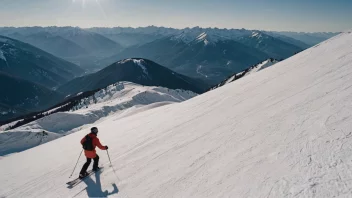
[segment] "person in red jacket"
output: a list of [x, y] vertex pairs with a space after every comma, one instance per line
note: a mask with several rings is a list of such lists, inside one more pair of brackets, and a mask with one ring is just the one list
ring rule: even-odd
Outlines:
[[93, 167], [93, 171], [96, 171], [100, 169], [98, 166], [99, 161], [99, 157], [96, 153], [95, 147], [96, 148], [97, 147], [102, 150], [107, 150], [108, 148], [108, 146], [102, 146], [97, 136], [98, 132], [98, 128], [96, 127], [92, 127], [91, 129], [91, 133], [85, 136], [81, 141], [81, 143], [83, 147], [85, 155], [87, 159], [86, 163], [83, 166], [80, 172], [79, 177], [81, 178], [85, 177], [88, 173], [87, 174], [87, 170], [90, 164], [92, 159], [94, 160]]

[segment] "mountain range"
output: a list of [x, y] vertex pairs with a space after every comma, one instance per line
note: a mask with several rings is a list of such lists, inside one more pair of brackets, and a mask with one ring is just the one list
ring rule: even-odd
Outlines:
[[[117, 38], [121, 35], [148, 35], [158, 38], [169, 36], [178, 35], [184, 32], [193, 32], [193, 37], [202, 33], [202, 32], [206, 32], [211, 35], [218, 35], [221, 37], [226, 37], [231, 39], [246, 35], [250, 35], [254, 32], [261, 32], [281, 39], [292, 44], [296, 45], [300, 47], [310, 47], [319, 43], [340, 33], [338, 32], [318, 32], [314, 33], [308, 32], [294, 32], [264, 31], [258, 30], [236, 29], [230, 29], [208, 28], [197, 27], [180, 29], [161, 27], [151, 26], [146, 27], [140, 27], [136, 28], [126, 27], [121, 27], [107, 28], [101, 27], [89, 28], [85, 30], [91, 31], [108, 37], [110, 37], [106, 35], [114, 35], [115, 38]], [[134, 45], [139, 45], [142, 43], [132, 43], [129, 45], [124, 45], [127, 47]]]
[[[256, 63], [272, 58], [280, 60], [285, 59], [295, 54], [304, 50], [310, 46], [302, 41], [277, 33], [272, 32], [256, 31], [242, 29], [238, 30], [231, 30], [204, 28], [196, 28], [177, 30], [165, 28], [151, 28], [147, 30], [152, 36], [161, 35], [165, 35], [165, 37], [146, 43], [131, 46], [110, 57], [100, 61], [101, 65], [111, 64], [116, 61], [130, 57], [140, 57], [150, 59], [159, 63], [175, 71], [188, 76], [201, 79], [211, 84], [215, 84], [219, 83], [230, 74], [241, 71]], [[127, 30], [119, 29], [102, 29], [96, 28], [90, 30], [105, 34], [120, 33], [128, 31], [132, 34], [140, 34], [142, 29]], [[326, 34], [326, 39], [336, 34]]]
[[[251, 54], [256, 55], [258, 50], [266, 54], [265, 58], [259, 60], [263, 61], [269, 58], [282, 59], [286, 58], [294, 54], [333, 36], [338, 33], [302, 33], [290, 34], [286, 32], [271, 32], [254, 30], [236, 29], [200, 28], [200, 27], [177, 29], [151, 26], [142, 28], [93, 28], [83, 29], [75, 27], [28, 27], [18, 28], [6, 27], [0, 28], [0, 35], [11, 37], [33, 45], [54, 55], [74, 63], [80, 66], [89, 72], [95, 72], [118, 60], [122, 57], [124, 58], [139, 57], [151, 59], [170, 68], [182, 68], [177, 72], [206, 80], [212, 83], [218, 83], [222, 77], [222, 73], [229, 75], [236, 71], [242, 70], [245, 63], [240, 60], [236, 62], [242, 62], [231, 67], [238, 67], [241, 69], [227, 69], [227, 63], [232, 60], [204, 64], [209, 60], [202, 59], [200, 60], [197, 53], [186, 54], [190, 59], [190, 63], [176, 62], [171, 61], [171, 59], [178, 59], [179, 55], [175, 51], [173, 42], [164, 43], [160, 43], [160, 40], [164, 40], [171, 37], [178, 38], [182, 35], [182, 42], [187, 44], [195, 40], [201, 35], [205, 33], [208, 38], [216, 38], [216, 40], [238, 42], [246, 45], [254, 50]], [[153, 55], [151, 52], [141, 53], [139, 47], [145, 48], [152, 47], [152, 51], [163, 51], [163, 54], [168, 54], [168, 60], [164, 59], [163, 55]], [[211, 74], [215, 72], [213, 68], [220, 70], [220, 74], [215, 74], [214, 79]], [[162, 62], [151, 58], [151, 55], [162, 60]], [[190, 65], [194, 69], [182, 69]], [[197, 72], [194, 68], [206, 71]], [[254, 33], [262, 37], [253, 37]], [[130, 52], [132, 56], [126, 57]], [[165, 63], [170, 61], [170, 65]], [[256, 60], [252, 64], [259, 61]], [[201, 65], [200, 69], [197, 67]]]
[[84, 70], [76, 65], [60, 58], [58, 58], [42, 50], [23, 42], [17, 40], [2, 36], [0, 36], [0, 71], [8, 74], [14, 76], [39, 84], [43, 85], [49, 88], [52, 88], [62, 84], [80, 75], [84, 74]]
[[[161, 86], [172, 89], [179, 89], [190, 90], [197, 93], [202, 93], [211, 87], [224, 81], [229, 76], [247, 70], [250, 66], [271, 58], [280, 60], [285, 59], [307, 48], [316, 42], [334, 35], [334, 33], [286, 33], [239, 29], [200, 28], [200, 27], [177, 29], [150, 26], [145, 28], [96, 28], [84, 29], [76, 27], [23, 27], [19, 28], [7, 27], [0, 28], [0, 41], [0, 72], [15, 78], [28, 87], [41, 86], [42, 93], [38, 93], [36, 105], [27, 104], [27, 100], [33, 101], [30, 96], [23, 95], [12, 103], [7, 103], [9, 99], [16, 91], [7, 89], [3, 92], [5, 97], [0, 102], [7, 105], [3, 112], [7, 112], [7, 117], [3, 116], [1, 120], [12, 118], [27, 112], [39, 111], [62, 100], [62, 95], [72, 95], [83, 92], [96, 90], [120, 81], [127, 81], [150, 86]], [[304, 42], [308, 38], [313, 38], [310, 43]], [[12, 116], [13, 109], [18, 109]], [[25, 109], [20, 112], [19, 108]]]
[[[21, 119], [25, 115], [44, 110], [57, 104], [63, 101], [74, 99], [79, 95], [86, 96], [86, 93], [94, 92], [115, 83], [125, 81], [137, 83], [143, 86], [159, 86], [168, 89], [176, 89], [189, 90], [198, 93], [204, 93], [210, 86], [202, 81], [179, 74], [156, 63], [145, 59], [126, 59], [115, 63], [95, 73], [76, 78], [59, 86], [54, 90], [49, 87], [37, 84], [35, 80], [31, 81], [18, 77], [13, 77], [5, 73], [1, 73], [1, 84], [0, 89], [2, 96], [0, 99], [1, 114], [0, 123], [7, 123], [12, 121], [16, 118]], [[40, 79], [41, 75], [37, 75], [37, 80]]]
[[284, 59], [293, 55], [298, 52], [304, 49], [262, 33], [255, 32], [251, 34], [247, 32], [241, 32], [240, 36], [235, 39], [231, 39], [227, 37], [221, 37], [217, 35], [213, 35], [203, 32], [198, 35], [193, 32], [183, 33], [178, 35], [163, 38], [142, 45], [138, 45], [130, 47], [111, 57], [101, 61], [101, 64], [109, 64], [115, 61], [135, 56], [153, 60], [179, 73], [195, 78], [201, 79], [211, 84], [215, 84], [220, 82], [229, 75], [235, 72], [239, 72], [249, 67], [249, 66], [265, 60], [269, 58]]
[[37, 47], [54, 55], [76, 64], [87, 70], [95, 70], [100, 67], [96, 66], [96, 61], [114, 54], [120, 51], [123, 47], [119, 44], [108, 38], [102, 35], [76, 27], [29, 27], [17, 28], [5, 27], [0, 29], [0, 35], [2, 35], [17, 39]]

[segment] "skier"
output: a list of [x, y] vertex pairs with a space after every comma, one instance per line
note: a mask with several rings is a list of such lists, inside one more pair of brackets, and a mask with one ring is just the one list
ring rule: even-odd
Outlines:
[[108, 148], [108, 146], [102, 146], [97, 136], [98, 130], [98, 128], [96, 127], [92, 127], [91, 129], [91, 133], [86, 135], [81, 141], [82, 147], [83, 145], [84, 152], [87, 159], [86, 163], [83, 166], [80, 172], [79, 177], [79, 178], [83, 178], [88, 175], [87, 170], [90, 164], [92, 159], [94, 160], [93, 167], [93, 171], [97, 171], [101, 168], [98, 167], [99, 160], [99, 156], [96, 153], [95, 147], [96, 148], [97, 147], [101, 149], [102, 150], [107, 150]]

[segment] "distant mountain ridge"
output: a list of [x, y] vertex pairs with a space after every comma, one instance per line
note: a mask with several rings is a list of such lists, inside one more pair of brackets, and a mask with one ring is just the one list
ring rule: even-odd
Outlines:
[[341, 33], [342, 32], [317, 32], [313, 33], [309, 32], [297, 32], [279, 31], [275, 31], [271, 32], [279, 35], [282, 35], [288, 37], [298, 40], [307, 44], [310, 46], [313, 46], [332, 37], [337, 35]]
[[277, 59], [285, 59], [289, 57], [294, 55], [296, 53], [301, 51], [305, 49], [290, 43], [288, 43], [284, 41], [279, 38], [274, 37], [261, 32], [254, 32], [251, 34], [253, 35], [240, 37], [236, 40], [248, 46], [251, 46], [265, 53], [270, 57]]
[[289, 57], [337, 34], [335, 33], [302, 33], [280, 32], [240, 29], [226, 29], [197, 27], [180, 29], [150, 26], [149, 27], [133, 28], [116, 27], [112, 28], [91, 28], [83, 29], [76, 27], [24, 27], [20, 28], [6, 27], [0, 28], [0, 34], [24, 41], [80, 66], [90, 73], [95, 72], [119, 60], [134, 57], [139, 57], [149, 59], [159, 63], [181, 74], [206, 81], [210, 84], [217, 84], [232, 73], [241, 71], [254, 64], [269, 58], [284, 59]]
[[71, 57], [80, 56], [85, 54], [88, 53], [87, 50], [82, 47], [74, 42], [59, 35], [55, 35], [51, 33], [42, 31], [44, 32], [40, 32], [33, 34], [25, 36], [23, 35], [13, 35], [13, 37], [19, 40], [23, 40], [24, 41], [48, 52], [52, 54], [54, 54], [60, 57]]
[[0, 35], [7, 36], [30, 44], [34, 46], [66, 60], [81, 66], [87, 70], [93, 70], [99, 66], [95, 62], [100, 59], [108, 57], [118, 52], [124, 48], [114, 41], [102, 35], [76, 27], [24, 27], [18, 28], [6, 27], [4, 28], [0, 28]]
[[[74, 45], [83, 48], [79, 50], [84, 50], [88, 53], [98, 53], [102, 51], [115, 50], [120, 50], [121, 46], [117, 43], [97, 33], [92, 32], [81, 28], [75, 27], [57, 27], [26, 27], [16, 28], [10, 27], [4, 28], [0, 28], [0, 35], [10, 36], [11, 37], [16, 37], [21, 40], [21, 39], [28, 40], [30, 44], [36, 46], [37, 42], [42, 42], [41, 39], [46, 39], [52, 37], [56, 37], [60, 39], [64, 39], [67, 41], [71, 41]], [[60, 51], [56, 53], [62, 53]]]
[[64, 83], [74, 78], [83, 74], [84, 70], [77, 66], [60, 58], [54, 56], [46, 52], [28, 44], [17, 40], [2, 36], [0, 36], [0, 71], [29, 81], [43, 85], [49, 88], [55, 87]]
[[[146, 27], [140, 27], [136, 28], [126, 27], [112, 27], [114, 28], [101, 27], [89, 28], [86, 30], [98, 33], [102, 35], [118, 35], [122, 34], [126, 35], [131, 34], [141, 35], [139, 34], [150, 35], [158, 35], [167, 36], [178, 35], [184, 32], [192, 32], [197, 35], [203, 32], [207, 32], [210, 34], [214, 34], [218, 35], [222, 37], [226, 37], [231, 39], [242, 36], [248, 36], [255, 32], [260, 32], [265, 33], [271, 35], [271, 34], [276, 35], [273, 37], [282, 38], [284, 36], [294, 40], [299, 41], [305, 43], [305, 45], [312, 46], [322, 41], [321, 39], [325, 40], [339, 34], [339, 32], [318, 32], [314, 33], [308, 32], [294, 32], [272, 31], [251, 30], [243, 29], [231, 29], [209, 28], [196, 27], [179, 29], [173, 28], [162, 27], [152, 26]], [[317, 38], [319, 39], [308, 40], [303, 36], [308, 36], [312, 38]], [[298, 47], [303, 47], [302, 45]]]
[[304, 49], [263, 33], [244, 30], [239, 30], [233, 37], [229, 36], [223, 36], [206, 32], [202, 32], [202, 28], [191, 32], [183, 32], [177, 35], [169, 36], [141, 45], [132, 46], [109, 58], [100, 61], [100, 64], [107, 65], [119, 60], [135, 56], [148, 59], [153, 60], [177, 72], [194, 78], [198, 78], [208, 82], [210, 84], [215, 84], [219, 83], [230, 74], [242, 71], [248, 68], [249, 66], [265, 60], [271, 57], [278, 59], [284, 59], [293, 55], [298, 52]]
[[146, 59], [134, 58], [130, 59], [125, 59], [117, 62], [95, 73], [85, 76], [77, 78], [59, 87], [57, 91], [67, 94], [71, 94], [99, 89], [120, 81], [127, 81], [147, 86], [159, 86], [174, 89], [180, 89], [189, 90], [198, 93], [202, 93], [206, 90], [208, 85], [202, 82], [177, 73], [154, 62]]

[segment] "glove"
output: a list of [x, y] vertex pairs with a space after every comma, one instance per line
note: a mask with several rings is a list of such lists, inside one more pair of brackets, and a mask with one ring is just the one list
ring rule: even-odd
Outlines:
[[105, 146], [105, 149], [108, 150], [108, 146]]

